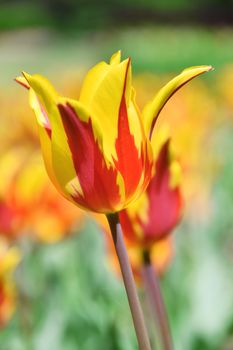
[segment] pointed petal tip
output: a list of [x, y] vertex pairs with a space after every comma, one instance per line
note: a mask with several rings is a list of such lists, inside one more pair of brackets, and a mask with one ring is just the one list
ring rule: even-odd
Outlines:
[[184, 69], [181, 73], [181, 74], [189, 71], [194, 70], [198, 71], [202, 73], [207, 72], [214, 70], [214, 67], [210, 65], [201, 65], [199, 66], [192, 66]]
[[26, 88], [27, 89], [31, 88], [30, 87], [25, 77], [23, 76], [18, 76], [20, 77], [16, 77], [14, 80], [22, 86]]
[[205, 66], [201, 66], [199, 67], [204, 69], [203, 70], [207, 72], [215, 70], [213, 69], [215, 68], [211, 65], [203, 65]]
[[122, 52], [123, 51], [119, 50], [117, 51], [111, 56], [110, 61], [110, 65], [115, 64], [119, 64], [124, 62], [131, 63], [131, 57], [129, 57], [125, 59], [122, 61], [121, 62], [122, 56]]
[[115, 64], [119, 64], [121, 61], [121, 50], [116, 51], [111, 57], [110, 60], [110, 65]]
[[31, 75], [24, 71], [22, 71], [22, 74], [27, 81], [31, 78]]

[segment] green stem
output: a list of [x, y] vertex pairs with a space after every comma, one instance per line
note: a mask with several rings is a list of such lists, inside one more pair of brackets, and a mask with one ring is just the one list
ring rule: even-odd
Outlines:
[[163, 300], [162, 294], [160, 288], [159, 278], [156, 271], [151, 264], [150, 253], [147, 249], [143, 253], [143, 262], [142, 275], [144, 282], [146, 292], [151, 307], [151, 311], [154, 313], [155, 320], [158, 325], [159, 330], [163, 347], [164, 350], [172, 350], [173, 348], [172, 340], [169, 325], [168, 319], [165, 306]]
[[113, 239], [121, 270], [125, 287], [132, 316], [139, 347], [140, 350], [151, 350], [149, 339], [142, 311], [137, 292], [136, 286], [134, 280], [132, 271], [123, 236], [119, 220], [118, 214], [111, 214], [107, 216]]

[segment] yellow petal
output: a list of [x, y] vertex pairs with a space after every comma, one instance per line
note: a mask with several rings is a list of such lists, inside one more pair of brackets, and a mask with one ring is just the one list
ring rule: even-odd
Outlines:
[[19, 83], [21, 85], [28, 89], [30, 88], [30, 86], [27, 81], [25, 77], [20, 76], [16, 78], [15, 77], [15, 81]]
[[49, 175], [54, 182], [55, 186], [62, 189], [62, 194], [69, 198], [69, 194], [66, 191], [66, 184], [77, 175], [76, 174], [73, 164], [72, 158], [68, 144], [66, 134], [65, 134], [61, 118], [56, 104], [59, 102], [59, 95], [47, 79], [37, 74], [31, 75], [23, 73], [33, 92], [31, 95], [31, 104], [37, 116], [37, 119], [39, 126], [43, 126], [43, 120], [38, 106], [41, 104], [47, 114], [47, 116], [51, 125], [52, 132], [51, 139], [51, 147], [43, 129], [39, 128], [44, 158]]
[[186, 69], [164, 86], [150, 102], [146, 104], [144, 108], [142, 113], [146, 132], [147, 135], [151, 137], [153, 131], [154, 125], [157, 119], [160, 112], [166, 103], [173, 94], [189, 81], [195, 77], [201, 74], [209, 71], [213, 69], [211, 66], [197, 66], [195, 67], [191, 67]]
[[181, 184], [182, 178], [182, 170], [179, 162], [175, 160], [173, 160], [170, 165], [169, 169], [170, 173], [170, 178], [169, 185], [171, 189], [173, 189], [177, 187]]
[[112, 55], [110, 61], [110, 65], [115, 64], [119, 64], [121, 61], [121, 50], [118, 50], [117, 52]]
[[36, 93], [39, 98], [40, 101], [44, 104], [47, 111], [49, 111], [53, 109], [53, 103], [56, 98], [58, 95], [51, 83], [44, 77], [38, 74], [31, 75], [25, 72], [22, 73], [30, 86]]
[[168, 124], [166, 123], [165, 123], [155, 130], [155, 131], [152, 136], [151, 141], [152, 148], [153, 152], [154, 159], [157, 159], [158, 156], [161, 148], [164, 143], [169, 139], [170, 135], [170, 128]]
[[51, 180], [54, 184], [58, 191], [64, 195], [63, 191], [57, 180], [53, 170], [52, 160], [51, 139], [51, 134], [50, 136], [47, 128], [46, 130], [47, 123], [49, 122], [42, 111], [42, 107], [35, 91], [31, 88], [29, 92], [29, 100], [31, 108], [33, 109], [38, 123], [39, 131], [40, 142], [41, 144], [42, 153], [45, 165], [47, 172]]
[[42, 106], [34, 90], [30, 88], [29, 93], [29, 103], [31, 108], [33, 109], [36, 116], [37, 121], [40, 126], [44, 128], [48, 127], [50, 123], [49, 120], [46, 119], [45, 113], [43, 113]]
[[[115, 63], [110, 65], [104, 62], [99, 63], [89, 71], [84, 81], [80, 96], [80, 100], [89, 110], [91, 115], [95, 116], [101, 126], [103, 137], [103, 147], [105, 155], [109, 159], [113, 157], [116, 159], [115, 141], [117, 137], [118, 129], [118, 125], [119, 109], [123, 94], [125, 92], [126, 105], [129, 107], [131, 95], [131, 68], [129, 58], [118, 64], [119, 56], [118, 52], [111, 60]], [[138, 123], [138, 116], [134, 123]]]
[[111, 69], [110, 65], [103, 61], [101, 62], [100, 62], [92, 68], [89, 71], [85, 77], [84, 81], [83, 82], [80, 94], [80, 101], [84, 103], [87, 107], [91, 103], [92, 99], [99, 87], [99, 86]]

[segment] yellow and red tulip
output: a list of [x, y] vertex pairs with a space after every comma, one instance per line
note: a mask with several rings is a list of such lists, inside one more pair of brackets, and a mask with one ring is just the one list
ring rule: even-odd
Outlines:
[[30, 90], [30, 103], [36, 115], [39, 128], [42, 151], [46, 167], [51, 179], [59, 191], [70, 201], [85, 209], [101, 213], [110, 213], [120, 211], [141, 195], [146, 188], [152, 176], [153, 156], [150, 140], [158, 115], [170, 97], [182, 86], [194, 77], [211, 70], [210, 66], [193, 67], [185, 70], [179, 75], [168, 83], [145, 107], [141, 113], [138, 108], [135, 101], [135, 93], [131, 85], [131, 63], [129, 58], [121, 62], [121, 56], [119, 51], [111, 57], [110, 64], [101, 62], [89, 71], [83, 83], [79, 100], [74, 100], [60, 96], [45, 78], [37, 74], [31, 75], [24, 73], [24, 76], [16, 80]]
[[158, 241], [165, 238], [174, 228], [178, 223], [181, 217], [182, 203], [182, 198], [180, 190], [180, 165], [174, 158], [171, 147], [171, 141], [167, 140], [162, 146], [155, 164], [154, 175], [145, 193], [134, 203], [120, 213], [120, 220], [125, 236], [131, 245], [146, 249]]

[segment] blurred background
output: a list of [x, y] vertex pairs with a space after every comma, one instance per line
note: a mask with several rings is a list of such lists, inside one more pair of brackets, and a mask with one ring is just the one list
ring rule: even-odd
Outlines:
[[[88, 1], [62, 0], [0, 1], [0, 114], [0, 284], [0, 350], [77, 350], [134, 350], [137, 346], [123, 285], [115, 264], [108, 237], [103, 229], [106, 224], [102, 217], [91, 217], [62, 199], [50, 183], [44, 170], [38, 140], [35, 118], [28, 105], [28, 94], [13, 81], [22, 71], [47, 75], [61, 94], [78, 99], [81, 84], [86, 71], [100, 60], [107, 60], [120, 48], [124, 57], [132, 56], [133, 84], [137, 92], [137, 103], [141, 108], [168, 81], [186, 67], [207, 64], [216, 68], [213, 72], [195, 79], [174, 96], [161, 114], [157, 128], [165, 126], [169, 128], [183, 171], [182, 191], [185, 199], [185, 206], [182, 221], [173, 234], [172, 244], [162, 267], [161, 282], [176, 349], [199, 350], [233, 350], [233, 101], [233, 0], [208, 0], [191, 2], [187, 0], [136, 0]], [[143, 301], [143, 291], [139, 280], [138, 287]]]

